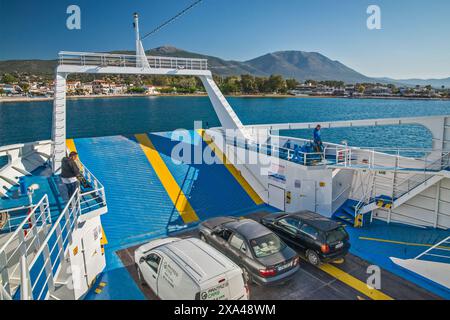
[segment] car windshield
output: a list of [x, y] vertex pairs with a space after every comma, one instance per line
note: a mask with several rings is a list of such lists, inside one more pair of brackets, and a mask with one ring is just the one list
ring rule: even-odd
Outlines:
[[286, 245], [274, 234], [267, 234], [267, 235], [251, 240], [250, 239], [250, 244], [256, 257], [259, 258], [266, 257], [279, 252], [283, 250]]
[[327, 242], [329, 243], [333, 243], [335, 242], [344, 240], [348, 235], [346, 231], [343, 227], [339, 227], [339, 228], [327, 232]]

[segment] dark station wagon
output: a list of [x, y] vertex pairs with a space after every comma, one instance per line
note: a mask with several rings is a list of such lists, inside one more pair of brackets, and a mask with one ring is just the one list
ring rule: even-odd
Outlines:
[[310, 263], [314, 265], [318, 265], [322, 262], [327, 262], [343, 258], [348, 252], [350, 247], [349, 236], [344, 227], [335, 221], [309, 211], [302, 211], [295, 213], [282, 213], [268, 214], [260, 218], [260, 222], [279, 236], [291, 247], [305, 252], [305, 256]]
[[199, 226], [200, 238], [220, 251], [232, 260], [243, 269], [244, 276], [248, 282], [254, 282], [261, 285], [281, 284], [290, 279], [299, 269], [299, 255], [270, 230], [254, 220], [229, 217], [219, 217], [205, 221]]

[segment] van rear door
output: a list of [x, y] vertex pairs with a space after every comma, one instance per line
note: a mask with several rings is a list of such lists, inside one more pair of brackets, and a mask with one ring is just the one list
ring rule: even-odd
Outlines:
[[248, 288], [246, 284], [245, 283], [242, 271], [240, 268], [239, 268], [228, 272], [228, 279], [229, 284], [230, 300], [248, 300], [249, 296]]
[[201, 289], [199, 299], [202, 300], [230, 300], [230, 283], [226, 274], [223, 274], [213, 279], [202, 286], [202, 287], [207, 289]]

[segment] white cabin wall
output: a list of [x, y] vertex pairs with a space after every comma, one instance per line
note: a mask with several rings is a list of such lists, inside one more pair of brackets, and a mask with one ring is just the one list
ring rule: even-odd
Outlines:
[[374, 213], [374, 218], [378, 218], [384, 220], [390, 220], [392, 222], [396, 222], [409, 223], [422, 226], [431, 227], [435, 227], [443, 229], [450, 229], [450, 179], [446, 178], [435, 185], [429, 188], [418, 195], [412, 198], [400, 206], [391, 210], [391, 211], [384, 209], [377, 209]]
[[332, 211], [333, 213], [342, 206], [349, 197], [351, 192], [354, 178], [355, 174], [355, 170], [341, 169], [334, 169], [340, 171], [336, 173], [332, 179]]
[[[293, 162], [271, 157], [263, 154], [237, 148], [237, 153], [234, 146], [227, 145], [227, 157], [238, 169], [243, 166], [238, 164], [245, 161], [245, 166], [246, 170], [241, 171], [244, 177], [263, 199], [267, 199], [267, 195], [261, 194], [257, 190], [263, 189], [257, 185], [262, 185], [266, 193], [269, 188], [269, 184], [279, 187], [287, 192], [291, 192], [291, 203], [285, 203], [285, 211], [290, 212], [311, 209], [311, 205], [304, 202], [308, 201], [302, 195], [301, 190], [296, 183], [300, 181], [300, 187], [303, 181], [313, 181], [316, 183], [315, 192], [315, 202], [314, 211], [328, 217], [332, 216], [332, 191], [333, 187], [332, 176], [332, 169], [326, 169], [323, 167], [306, 167]], [[268, 177], [268, 173], [271, 167], [271, 163], [276, 163], [284, 168], [285, 183], [274, 180]], [[259, 159], [259, 164], [248, 164], [248, 159]], [[245, 172], [247, 170], [251, 173], [252, 179], [246, 179]], [[232, 160], [236, 157], [232, 154], [237, 154], [238, 163]], [[255, 179], [259, 182], [255, 186]]]

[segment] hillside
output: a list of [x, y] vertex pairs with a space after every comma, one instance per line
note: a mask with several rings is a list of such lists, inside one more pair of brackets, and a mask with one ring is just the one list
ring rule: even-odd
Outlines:
[[[435, 87], [445, 86], [450, 88], [450, 78], [444, 79], [431, 79], [427, 80], [417, 79], [412, 79], [398, 80], [387, 78], [370, 78], [346, 66], [340, 62], [329, 58], [317, 52], [291, 51], [282, 51], [266, 54], [250, 60], [242, 62], [238, 61], [226, 60], [216, 57], [190, 52], [170, 46], [164, 46], [145, 51], [147, 55], [201, 58], [208, 59], [208, 63], [211, 70], [215, 75], [226, 76], [248, 74], [256, 76], [269, 76], [272, 74], [279, 74], [286, 78], [294, 78], [300, 81], [310, 80], [338, 80], [347, 83], [367, 82], [372, 83], [378, 82], [412, 86], [419, 85], [425, 86], [429, 84]], [[9, 60], [7, 61], [0, 61], [0, 74], [15, 72], [26, 72], [32, 74], [53, 74], [58, 60]], [[110, 53], [134, 54], [130, 51], [114, 51]]]

